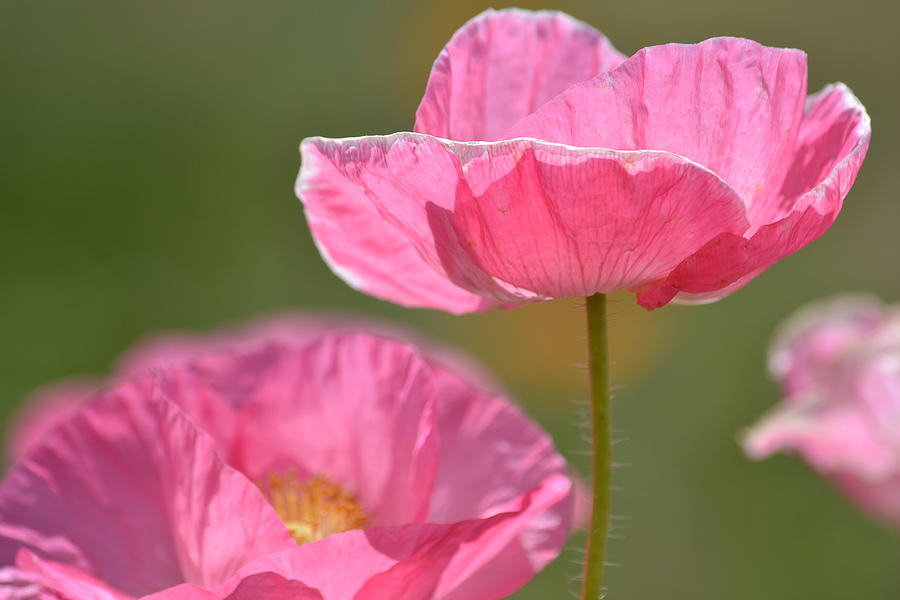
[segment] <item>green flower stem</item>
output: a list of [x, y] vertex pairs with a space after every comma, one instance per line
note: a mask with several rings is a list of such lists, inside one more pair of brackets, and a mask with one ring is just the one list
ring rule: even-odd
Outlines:
[[609, 369], [606, 298], [602, 293], [586, 298], [586, 307], [588, 342], [588, 362], [591, 398], [592, 468], [593, 476], [592, 512], [587, 537], [582, 600], [597, 600], [603, 596], [604, 561], [610, 516], [612, 465], [612, 448], [610, 410]]

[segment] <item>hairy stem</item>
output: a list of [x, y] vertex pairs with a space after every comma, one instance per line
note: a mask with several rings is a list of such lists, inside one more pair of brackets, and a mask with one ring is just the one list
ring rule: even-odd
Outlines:
[[586, 298], [586, 307], [588, 342], [588, 361], [591, 401], [592, 462], [593, 487], [591, 520], [588, 531], [585, 561], [582, 600], [597, 600], [603, 597], [604, 562], [610, 516], [610, 502], [612, 467], [612, 449], [610, 411], [609, 369], [606, 298], [602, 293]]

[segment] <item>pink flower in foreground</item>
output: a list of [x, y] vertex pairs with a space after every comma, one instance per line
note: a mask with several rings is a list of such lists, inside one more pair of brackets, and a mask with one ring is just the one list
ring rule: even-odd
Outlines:
[[810, 305], [789, 319], [776, 339], [770, 355], [770, 370], [783, 386], [783, 402], [750, 431], [744, 441], [745, 451], [758, 460], [778, 451], [795, 451], [871, 514], [896, 526], [900, 526], [900, 308], [884, 308], [877, 300], [862, 297], [845, 297]]
[[[401, 342], [365, 334], [343, 333], [309, 337], [275, 334], [253, 339], [228, 339], [228, 349], [217, 351], [213, 340], [183, 344], [168, 363], [153, 351], [155, 367], [98, 393], [30, 444], [0, 486], [0, 599], [30, 593], [39, 598], [191, 600], [272, 600], [495, 599], [511, 593], [557, 555], [568, 531], [572, 510], [571, 480], [549, 437], [501, 397], [478, 389]], [[190, 346], [204, 353], [190, 358]]]
[[355, 288], [395, 303], [463, 313], [526, 302], [631, 289], [647, 309], [672, 301], [710, 302], [730, 294], [775, 262], [822, 235], [834, 221], [862, 163], [870, 137], [869, 119], [862, 105], [843, 84], [830, 85], [807, 99], [806, 55], [798, 50], [769, 48], [743, 38], [716, 38], [694, 45], [671, 44], [644, 48], [627, 60], [598, 31], [561, 13], [510, 10], [484, 12], [459, 30], [437, 58], [416, 116], [415, 133], [340, 139], [309, 138], [300, 145], [303, 163], [296, 186], [317, 244], [334, 271]]

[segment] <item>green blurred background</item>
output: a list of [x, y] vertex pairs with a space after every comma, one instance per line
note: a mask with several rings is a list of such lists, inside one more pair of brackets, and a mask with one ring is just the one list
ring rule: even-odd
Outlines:
[[[172, 2], [6, 1], [0, 7], [0, 200], [0, 336], [0, 418], [5, 422], [30, 390], [48, 381], [80, 374], [104, 374], [117, 355], [143, 335], [162, 329], [205, 330], [276, 310], [296, 309], [352, 311], [406, 324], [473, 353], [502, 378], [578, 467], [586, 466], [575, 414], [586, 393], [584, 373], [572, 366], [583, 360], [582, 317], [578, 303], [566, 301], [466, 318], [399, 308], [359, 294], [331, 275], [314, 249], [292, 189], [301, 138], [312, 135], [343, 136], [409, 130], [432, 60], [457, 26], [490, 5], [475, 1], [197, 0]], [[761, 464], [746, 461], [735, 444], [738, 432], [778, 399], [764, 371], [764, 352], [771, 331], [790, 311], [808, 300], [843, 290], [871, 290], [894, 302], [900, 297], [900, 208], [896, 191], [900, 176], [900, 4], [895, 0], [762, 0], [598, 2], [570, 0], [547, 5], [522, 1], [524, 7], [562, 9], [602, 29], [624, 53], [668, 41], [694, 42], [717, 35], [737, 35], [809, 52], [811, 90], [836, 80], [846, 81], [868, 107], [876, 131], [867, 162], [837, 224], [821, 240], [771, 269], [735, 296], [713, 305], [642, 312], [626, 294], [614, 303], [615, 423], [625, 441], [618, 445], [615, 508], [626, 526], [611, 548], [610, 599], [875, 600], [900, 598], [900, 539], [863, 518], [796, 459], [780, 457]], [[575, 545], [516, 598], [568, 598], [579, 553]]]

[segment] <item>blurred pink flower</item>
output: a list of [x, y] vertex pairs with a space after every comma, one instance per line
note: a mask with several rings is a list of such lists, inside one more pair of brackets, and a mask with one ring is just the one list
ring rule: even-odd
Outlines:
[[[504, 399], [471, 383], [405, 344], [382, 337], [348, 332], [332, 334], [266, 326], [237, 335], [154, 344], [125, 361], [141, 372], [85, 399], [78, 393], [64, 397], [67, 415], [30, 442], [0, 487], [0, 599], [31, 589], [36, 596], [117, 600], [151, 596], [154, 600], [273, 599], [368, 600], [378, 598], [494, 599], [512, 592], [557, 555], [568, 532], [572, 514], [572, 481], [550, 438]], [[168, 362], [156, 350], [177, 348]], [[58, 404], [48, 401], [41, 406], [52, 412]]]
[[674, 299], [687, 302], [711, 302], [735, 291], [773, 263], [816, 239], [832, 225], [863, 161], [870, 138], [869, 119], [862, 105], [843, 84], [834, 84], [807, 98], [806, 54], [797, 50], [769, 48], [746, 39], [716, 38], [694, 45], [671, 44], [644, 48], [627, 60], [596, 30], [559, 12], [510, 10], [484, 12], [459, 29], [437, 58], [416, 116], [415, 132], [341, 139], [309, 138], [300, 145], [303, 163], [296, 187], [317, 245], [331, 268], [351, 286], [393, 303], [464, 313], [531, 301], [631, 290], [646, 309], [661, 306]]
[[782, 403], [748, 432], [744, 440], [745, 451], [753, 458], [762, 459], [778, 451], [796, 452], [871, 514], [896, 526], [900, 526], [900, 309], [884, 307], [874, 299], [853, 296], [833, 299], [808, 306], [789, 319], [776, 339], [770, 354], [770, 370], [780, 382], [784, 397]]

